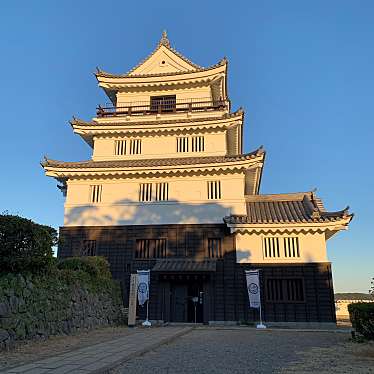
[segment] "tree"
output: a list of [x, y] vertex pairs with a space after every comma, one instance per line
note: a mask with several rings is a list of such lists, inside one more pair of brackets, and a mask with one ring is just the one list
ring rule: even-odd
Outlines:
[[369, 292], [372, 296], [373, 298], [374, 296], [374, 278], [372, 278], [371, 285], [371, 290], [370, 288]]
[[4, 214], [0, 214], [0, 273], [39, 272], [45, 270], [53, 261], [53, 254], [52, 247], [57, 244], [58, 237], [57, 232], [54, 228], [47, 226], [38, 224], [28, 219], [14, 215]]

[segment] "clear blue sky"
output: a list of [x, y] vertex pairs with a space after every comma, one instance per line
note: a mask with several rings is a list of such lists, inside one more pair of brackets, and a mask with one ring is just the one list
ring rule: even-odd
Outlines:
[[348, 204], [356, 215], [348, 231], [339, 234], [328, 242], [329, 257], [333, 263], [335, 291], [367, 291], [374, 272], [373, 221], [374, 208], [373, 203], [374, 179], [373, 173], [374, 65], [374, 2], [370, 0], [258, 1], [247, 0], [226, 2], [190, 1], [186, 3], [175, 1], [140, 2], [132, 1], [2, 1], [0, 7], [0, 65], [2, 89], [0, 93], [1, 119], [0, 156], [2, 160], [0, 210], [29, 217], [39, 222], [57, 227], [63, 223], [63, 199], [54, 180], [45, 177], [39, 163], [44, 154], [59, 160], [82, 160], [90, 157], [90, 149], [78, 136], [74, 135], [68, 121], [73, 115], [88, 120], [95, 115], [95, 106], [108, 100], [97, 86], [93, 73], [96, 66], [115, 73], [125, 72], [151, 52], [156, 45], [163, 29], [167, 29], [172, 45], [197, 64], [208, 66], [227, 56], [229, 60], [229, 94], [235, 109], [242, 105], [246, 109], [245, 150], [250, 151], [263, 144], [268, 152], [262, 184], [262, 193], [305, 191], [316, 188], [329, 210], [340, 210]]

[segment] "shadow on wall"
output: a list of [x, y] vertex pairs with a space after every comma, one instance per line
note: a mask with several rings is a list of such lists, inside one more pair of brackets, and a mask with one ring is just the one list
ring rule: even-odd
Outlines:
[[249, 250], [244, 251], [242, 250], [236, 249], [236, 257], [237, 263], [250, 263], [251, 261], [251, 259], [252, 251], [248, 249]]
[[174, 224], [220, 223], [223, 223], [223, 218], [231, 214], [233, 210], [233, 206], [225, 206], [215, 202], [211, 202], [203, 204], [188, 204], [175, 201], [170, 202], [148, 203], [143, 203], [139, 204], [125, 198], [110, 205], [92, 205], [73, 207], [72, 208], [66, 207], [64, 226], [101, 226], [124, 225]]

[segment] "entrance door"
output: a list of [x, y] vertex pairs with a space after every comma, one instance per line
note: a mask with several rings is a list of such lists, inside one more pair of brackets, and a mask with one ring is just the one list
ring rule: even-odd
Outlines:
[[188, 322], [197, 323], [203, 323], [203, 304], [204, 296], [203, 291], [202, 284], [198, 283], [190, 283], [188, 286]]
[[172, 299], [171, 302], [171, 320], [174, 322], [187, 322], [187, 313], [188, 289], [187, 285], [181, 284], [174, 284], [171, 294]]
[[178, 282], [170, 284], [170, 321], [174, 322], [203, 323], [203, 308], [204, 296], [202, 283], [194, 281], [186, 283]]

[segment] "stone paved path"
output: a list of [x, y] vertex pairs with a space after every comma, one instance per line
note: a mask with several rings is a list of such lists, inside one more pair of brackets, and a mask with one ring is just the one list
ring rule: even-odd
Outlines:
[[75, 350], [71, 352], [65, 353], [49, 358], [33, 362], [25, 365], [9, 368], [1, 373], [18, 374], [18, 373], [33, 374], [42, 374], [46, 373], [53, 374], [63, 374], [67, 373], [82, 374], [89, 374], [104, 373], [124, 362], [130, 359], [142, 354], [189, 332], [191, 327], [165, 327], [147, 329], [141, 328], [134, 330], [133, 334], [106, 342]]

